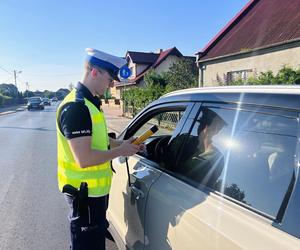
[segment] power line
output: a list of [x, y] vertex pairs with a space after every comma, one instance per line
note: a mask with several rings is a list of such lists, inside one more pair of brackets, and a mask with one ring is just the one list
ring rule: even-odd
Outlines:
[[6, 83], [12, 79], [14, 77], [12, 76], [10, 77], [6, 80], [5, 79], [5, 83]]
[[57, 76], [77, 76], [81, 74], [79, 73], [69, 73], [71, 74], [65, 73], [65, 74], [63, 73], [61, 74], [25, 74], [28, 76], [44, 77]]
[[1, 66], [0, 65], [0, 69], [1, 69], [7, 73], [11, 75], [13, 74], [7, 70]]

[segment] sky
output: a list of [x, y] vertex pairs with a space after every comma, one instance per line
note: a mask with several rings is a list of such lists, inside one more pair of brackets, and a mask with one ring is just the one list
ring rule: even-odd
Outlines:
[[81, 80], [84, 59], [86, 55], [85, 48], [95, 48], [119, 56], [125, 56], [126, 51], [155, 52], [159, 49], [167, 49], [176, 46], [182, 54], [191, 56], [202, 50], [209, 41], [247, 4], [248, 0], [150, 0], [62, 0], [25, 0], [0, 0], [0, 83], [14, 83], [13, 70], [17, 71], [17, 86], [20, 91], [25, 91], [27, 81], [31, 91], [42, 90], [56, 91], [60, 88], [67, 88], [71, 83], [75, 84]]

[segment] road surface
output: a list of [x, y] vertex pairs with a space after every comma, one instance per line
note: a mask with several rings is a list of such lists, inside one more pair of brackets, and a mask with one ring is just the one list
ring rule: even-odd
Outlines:
[[[0, 175], [1, 179], [0, 192], [0, 250], [11, 250], [23, 249], [34, 250], [51, 249], [55, 250], [62, 249], [69, 249], [69, 231], [67, 218], [68, 210], [63, 197], [59, 192], [57, 187], [56, 142], [55, 115], [57, 104], [45, 107], [45, 111], [23, 111], [0, 116]], [[111, 250], [117, 249], [114, 243], [107, 239], [107, 249]]]

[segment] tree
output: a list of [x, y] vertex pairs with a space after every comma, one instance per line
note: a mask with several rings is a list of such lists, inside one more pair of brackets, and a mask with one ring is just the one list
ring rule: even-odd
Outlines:
[[151, 102], [157, 99], [165, 93], [165, 88], [162, 86], [158, 84], [150, 84], [148, 85], [147, 85], [143, 88], [137, 87], [133, 87], [122, 92], [122, 99], [126, 107], [131, 107], [133, 115], [136, 115], [139, 111], [145, 107]]
[[165, 87], [167, 83], [166, 78], [164, 76], [157, 73], [152, 69], [146, 73], [144, 77], [145, 85], [148, 87], [156, 85], [161, 85], [159, 86]]
[[12, 102], [12, 97], [7, 96], [3, 95], [0, 93], [0, 107], [6, 104], [10, 104], [11, 100]]
[[198, 86], [198, 71], [196, 65], [194, 61], [190, 59], [181, 59], [181, 60], [173, 64], [169, 69], [164, 75], [165, 78], [167, 82], [167, 88], [168, 92], [171, 91], [181, 89], [189, 88]]
[[47, 90], [46, 89], [43, 93], [43, 96], [48, 98], [52, 98], [55, 97], [55, 93], [51, 91]]
[[23, 98], [29, 98], [35, 96], [34, 92], [27, 90], [24, 92], [23, 93]]
[[2, 83], [4, 84], [0, 84], [0, 93], [4, 95], [5, 96], [11, 97], [14, 98], [19, 98], [19, 92], [17, 88], [14, 84], [10, 84]]
[[56, 93], [56, 97], [60, 100], [62, 100], [70, 91], [68, 89], [64, 89], [63, 88], [59, 89]]
[[146, 86], [142, 88], [138, 87], [133, 87], [129, 89], [122, 92], [122, 98], [125, 107], [132, 107], [132, 114], [134, 115], [143, 108], [147, 106], [151, 102], [157, 99], [166, 93], [173, 90], [184, 88], [188, 88], [197, 86], [197, 70], [195, 62], [187, 59], [183, 59], [176, 63], [171, 66], [169, 71], [162, 74], [156, 73], [153, 69], [146, 73], [144, 77], [145, 85]]
[[241, 191], [237, 184], [233, 183], [229, 186], [226, 186], [224, 191], [224, 195], [225, 194], [237, 200], [246, 204], [248, 203], [245, 200], [245, 195], [244, 191]]

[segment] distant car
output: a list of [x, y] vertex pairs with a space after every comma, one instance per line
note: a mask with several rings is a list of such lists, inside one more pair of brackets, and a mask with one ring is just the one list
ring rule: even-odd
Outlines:
[[28, 99], [27, 108], [28, 110], [37, 109], [43, 110], [44, 109], [44, 105], [43, 101], [41, 97], [32, 97]]
[[42, 99], [45, 106], [50, 106], [51, 104], [51, 102], [49, 98], [44, 98]]
[[55, 97], [54, 97], [50, 100], [53, 102], [57, 102], [59, 100]]

